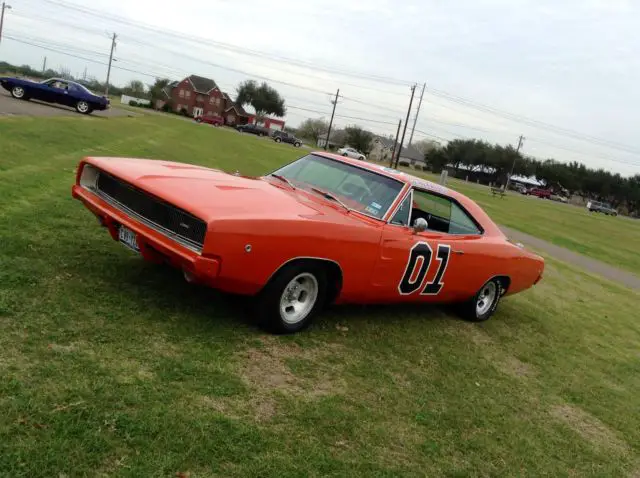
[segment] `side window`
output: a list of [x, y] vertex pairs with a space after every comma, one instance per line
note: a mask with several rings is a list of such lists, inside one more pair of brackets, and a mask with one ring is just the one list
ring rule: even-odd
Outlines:
[[412, 194], [411, 191], [402, 202], [391, 220], [391, 224], [405, 226], [409, 226], [410, 214], [411, 212]]
[[469, 216], [466, 212], [461, 209], [456, 203], [452, 203], [449, 232], [451, 234], [481, 234], [480, 230], [473, 220]]
[[418, 217], [424, 218], [428, 223], [428, 230], [451, 234], [461, 235], [468, 234], [480, 234], [481, 232], [479, 228], [467, 213], [458, 204], [447, 197], [429, 193], [418, 190], [414, 190], [413, 199], [413, 207], [410, 221], [411, 225]]

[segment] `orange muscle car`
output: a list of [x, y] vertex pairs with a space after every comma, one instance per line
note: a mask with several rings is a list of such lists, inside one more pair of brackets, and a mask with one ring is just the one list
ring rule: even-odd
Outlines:
[[542, 278], [544, 259], [509, 241], [479, 206], [464, 195], [434, 183], [389, 168], [323, 152], [313, 152], [262, 177], [252, 178], [194, 165], [154, 160], [92, 157], [81, 160], [72, 194], [94, 213], [114, 238], [152, 262], [165, 262], [182, 270], [187, 280], [232, 293], [256, 296], [256, 313], [262, 325], [277, 333], [294, 332], [305, 328], [325, 303], [392, 303], [397, 302], [458, 303], [460, 312], [469, 320], [480, 321], [490, 318], [502, 296], [528, 289]]

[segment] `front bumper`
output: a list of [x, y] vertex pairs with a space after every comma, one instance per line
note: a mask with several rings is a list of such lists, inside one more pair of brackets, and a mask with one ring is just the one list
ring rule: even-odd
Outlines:
[[135, 233], [142, 257], [146, 260], [157, 263], [168, 263], [172, 266], [183, 270], [190, 281], [201, 283], [214, 287], [216, 280], [220, 274], [221, 262], [219, 258], [204, 257], [200, 254], [182, 245], [154, 229], [132, 218], [122, 211], [112, 206], [90, 191], [76, 184], [72, 188], [72, 196], [82, 202], [98, 219], [101, 225], [106, 226], [113, 240], [118, 241], [118, 230], [121, 224]]

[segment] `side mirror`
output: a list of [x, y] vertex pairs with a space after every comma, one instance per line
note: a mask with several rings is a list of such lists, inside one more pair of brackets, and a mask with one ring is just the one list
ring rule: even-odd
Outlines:
[[417, 233], [426, 231], [428, 228], [428, 221], [423, 218], [418, 218], [414, 221], [413, 226], [413, 233], [415, 234]]

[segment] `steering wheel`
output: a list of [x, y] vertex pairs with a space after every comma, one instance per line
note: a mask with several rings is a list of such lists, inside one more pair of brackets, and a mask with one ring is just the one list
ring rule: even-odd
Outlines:
[[341, 193], [350, 198], [361, 203], [366, 203], [365, 198], [372, 197], [372, 193], [366, 184], [360, 185], [353, 183], [348, 183], [340, 185], [339, 189]]

